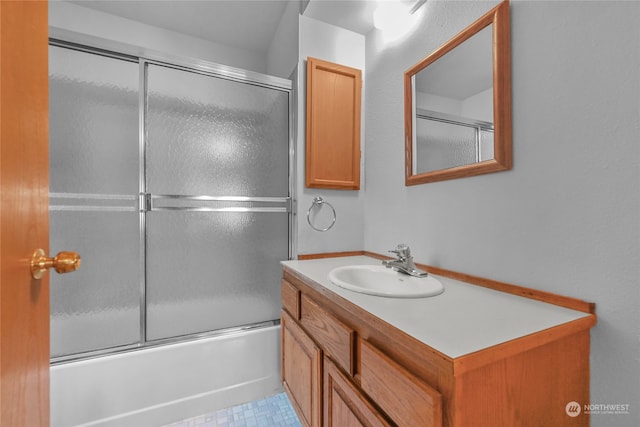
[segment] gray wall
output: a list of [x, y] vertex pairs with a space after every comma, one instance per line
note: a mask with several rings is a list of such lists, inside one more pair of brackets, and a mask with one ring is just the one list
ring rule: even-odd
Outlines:
[[497, 2], [428, 1], [419, 29], [397, 44], [385, 44], [376, 30], [366, 37], [366, 148], [365, 249], [382, 253], [401, 241], [411, 245], [418, 262], [597, 302], [598, 323], [592, 331], [592, 404], [630, 404], [630, 415], [593, 415], [592, 426], [640, 426], [640, 169], [639, 165], [640, 47], [640, 2], [516, 1], [511, 2], [514, 167], [512, 171], [410, 187], [404, 187], [403, 164], [403, 72], [495, 5]]

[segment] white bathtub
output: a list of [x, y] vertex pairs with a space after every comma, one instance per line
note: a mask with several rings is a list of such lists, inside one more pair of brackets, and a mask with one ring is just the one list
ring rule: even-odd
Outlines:
[[272, 326], [230, 335], [162, 346], [53, 366], [51, 370], [51, 423], [52, 427], [81, 426], [150, 426], [157, 427], [270, 395], [282, 391], [280, 380], [280, 326]]

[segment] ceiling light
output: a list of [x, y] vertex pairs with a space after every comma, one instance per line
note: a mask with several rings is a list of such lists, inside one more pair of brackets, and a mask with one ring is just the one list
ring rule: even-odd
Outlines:
[[399, 1], [381, 1], [376, 9], [374, 13], [374, 26], [381, 30], [393, 29], [395, 27], [401, 26], [408, 15], [409, 11], [408, 8]]
[[418, 0], [414, 2], [405, 0], [380, 0], [373, 16], [374, 25], [378, 30], [382, 31], [384, 39], [388, 41], [397, 40], [412, 30], [412, 29], [419, 20], [418, 14], [414, 14], [427, 0]]

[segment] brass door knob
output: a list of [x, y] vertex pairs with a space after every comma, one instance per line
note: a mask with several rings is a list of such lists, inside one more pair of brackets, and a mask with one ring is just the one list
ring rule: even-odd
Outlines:
[[45, 272], [50, 268], [54, 268], [57, 273], [67, 273], [75, 271], [80, 267], [81, 261], [79, 254], [75, 252], [65, 251], [59, 252], [54, 258], [48, 257], [43, 249], [37, 249], [34, 253], [31, 259], [31, 276], [36, 279], [41, 279]]

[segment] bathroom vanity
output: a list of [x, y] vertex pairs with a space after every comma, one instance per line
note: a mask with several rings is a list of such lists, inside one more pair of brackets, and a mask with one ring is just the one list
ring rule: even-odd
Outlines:
[[585, 426], [590, 423], [588, 415], [567, 410], [573, 401], [581, 407], [589, 402], [589, 330], [596, 322], [593, 304], [502, 283], [440, 271], [435, 276], [445, 288], [442, 294], [427, 298], [390, 298], [357, 293], [334, 285], [329, 279], [329, 271], [346, 265], [379, 265], [381, 260], [368, 256], [349, 256], [283, 262], [282, 299], [282, 382], [304, 426], [458, 426]]

